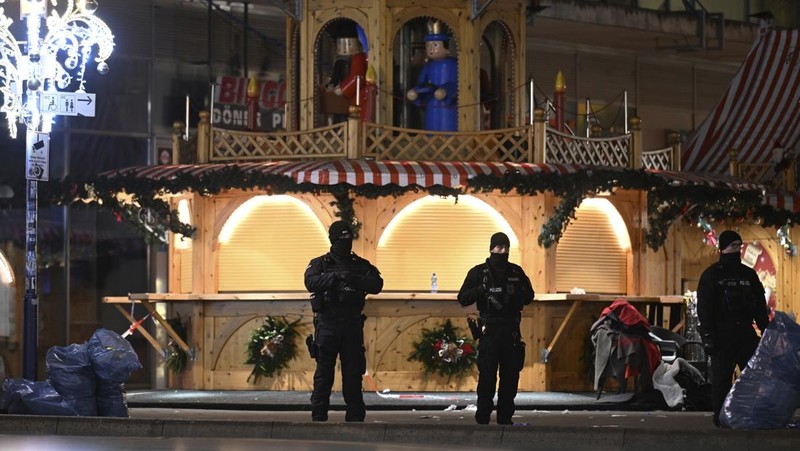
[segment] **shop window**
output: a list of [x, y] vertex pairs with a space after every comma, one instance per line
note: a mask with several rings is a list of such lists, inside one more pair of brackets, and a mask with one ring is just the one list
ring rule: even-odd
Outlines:
[[520, 261], [519, 243], [508, 222], [492, 207], [476, 197], [463, 195], [457, 199], [428, 196], [415, 201], [403, 209], [392, 219], [379, 239], [376, 263], [385, 280], [384, 291], [430, 291], [431, 275], [436, 272], [439, 291], [458, 291], [470, 268], [485, 261], [489, 253], [489, 243], [491, 235], [499, 231], [505, 232], [511, 240], [510, 260], [516, 263]]
[[311, 259], [327, 252], [330, 247], [326, 229], [308, 205], [288, 195], [262, 195], [248, 200], [233, 212], [224, 225], [218, 238], [219, 246], [218, 268], [220, 292], [264, 291], [305, 291], [303, 276], [306, 267]]

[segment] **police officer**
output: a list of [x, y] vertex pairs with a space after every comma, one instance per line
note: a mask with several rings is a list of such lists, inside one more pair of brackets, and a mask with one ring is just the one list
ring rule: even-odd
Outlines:
[[362, 393], [362, 377], [366, 369], [366, 362], [363, 335], [363, 321], [367, 318], [362, 314], [366, 294], [378, 294], [384, 285], [378, 269], [351, 251], [352, 247], [353, 233], [348, 223], [340, 220], [333, 223], [329, 228], [330, 252], [311, 260], [305, 272], [304, 279], [307, 290], [312, 293], [312, 307], [314, 314], [315, 342], [310, 344], [317, 363], [311, 400], [313, 421], [324, 421], [328, 419], [329, 400], [334, 379], [337, 355], [341, 362], [342, 392], [346, 407], [345, 421], [363, 422], [366, 414]]
[[515, 411], [514, 401], [518, 388], [519, 373], [524, 365], [525, 344], [520, 340], [521, 309], [533, 301], [534, 291], [529, 279], [521, 267], [508, 261], [510, 244], [508, 236], [503, 233], [495, 233], [490, 239], [490, 255], [486, 262], [473, 267], [468, 273], [457, 298], [462, 307], [477, 304], [482, 332], [479, 343], [477, 361], [479, 372], [477, 392], [477, 408], [475, 419], [478, 424], [489, 424], [497, 380], [498, 366], [500, 376], [496, 419], [498, 424], [513, 424], [512, 417]]
[[754, 320], [762, 334], [768, 324], [768, 316], [763, 285], [753, 269], [741, 263], [742, 238], [739, 234], [731, 230], [726, 230], [720, 234], [718, 243], [720, 255], [719, 260], [703, 272], [698, 283], [697, 300], [697, 309], [700, 333], [706, 353], [711, 359], [710, 375], [712, 390], [713, 422], [719, 427], [719, 414], [726, 396], [731, 388], [734, 369], [737, 364], [742, 371], [754, 353], [760, 340], [753, 327]]

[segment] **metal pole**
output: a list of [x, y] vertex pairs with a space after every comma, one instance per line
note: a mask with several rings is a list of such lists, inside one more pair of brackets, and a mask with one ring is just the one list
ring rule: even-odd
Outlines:
[[534, 121], [534, 114], [533, 114], [535, 106], [535, 102], [534, 89], [535, 87], [533, 78], [531, 78], [530, 81], [529, 107], [529, 125], [533, 125]]
[[624, 130], [625, 134], [627, 134], [629, 130], [628, 129], [628, 101], [627, 90], [625, 90], [623, 94], [624, 112]]
[[[37, 281], [37, 219], [38, 182], [34, 180], [28, 180], [26, 188], [26, 239], [25, 243], [26, 269], [24, 304], [23, 351], [23, 378], [34, 381], [38, 379], [38, 312]], [[26, 141], [26, 151], [32, 148], [35, 132], [28, 131]]]
[[590, 110], [591, 108], [590, 103], [590, 99], [586, 97], [585, 106], [585, 134], [588, 139], [590, 136]]

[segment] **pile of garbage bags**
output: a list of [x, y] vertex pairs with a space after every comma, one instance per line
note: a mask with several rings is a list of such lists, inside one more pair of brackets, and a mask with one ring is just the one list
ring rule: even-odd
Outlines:
[[764, 333], [758, 348], [727, 396], [720, 414], [720, 422], [724, 427], [740, 429], [773, 429], [784, 428], [788, 426], [796, 409], [800, 408], [800, 325], [783, 312], [777, 312]]
[[98, 329], [86, 343], [69, 345], [65, 347], [55, 346], [49, 349], [46, 356], [47, 381], [32, 381], [25, 379], [7, 379], [3, 381], [0, 399], [0, 411], [15, 414], [129, 417], [125, 396], [124, 385], [132, 372], [143, 367], [129, 342], [115, 332], [105, 329]]

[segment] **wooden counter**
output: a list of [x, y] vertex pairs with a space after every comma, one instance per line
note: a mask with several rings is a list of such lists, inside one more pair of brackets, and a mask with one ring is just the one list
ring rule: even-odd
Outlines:
[[[129, 313], [131, 303], [142, 305], [181, 347], [189, 351], [195, 360], [182, 375], [171, 382], [172, 388], [311, 390], [314, 365], [301, 342], [297, 358], [279, 376], [261, 381], [255, 385], [246, 381], [252, 367], [244, 364], [246, 345], [253, 330], [260, 326], [264, 315], [283, 316], [290, 320], [300, 319], [300, 334], [302, 338], [312, 332], [312, 314], [307, 292], [279, 293], [211, 293], [207, 294], [133, 293], [126, 297], [106, 297], [104, 302], [114, 305], [132, 323], [141, 318], [135, 318]], [[475, 306], [461, 307], [456, 301], [456, 293], [386, 292], [368, 296], [365, 311], [368, 318], [364, 328], [369, 377], [365, 381], [365, 390], [420, 391], [473, 391], [477, 382], [477, 369], [463, 381], [423, 375], [420, 363], [407, 360], [422, 329], [435, 327], [448, 319], [468, 337], [466, 316], [477, 313]], [[526, 363], [520, 378], [520, 391], [553, 391], [592, 390], [591, 379], [585, 370], [585, 352], [589, 328], [606, 306], [621, 296], [645, 314], [683, 307], [683, 296], [631, 296], [584, 294], [541, 294], [523, 311], [521, 327], [523, 339], [527, 344]], [[155, 303], [169, 303], [169, 315], [189, 318], [187, 343], [183, 343], [155, 309]], [[163, 347], [139, 327], [148, 340], [163, 356]], [[340, 381], [337, 375], [335, 390], [340, 390]]]

